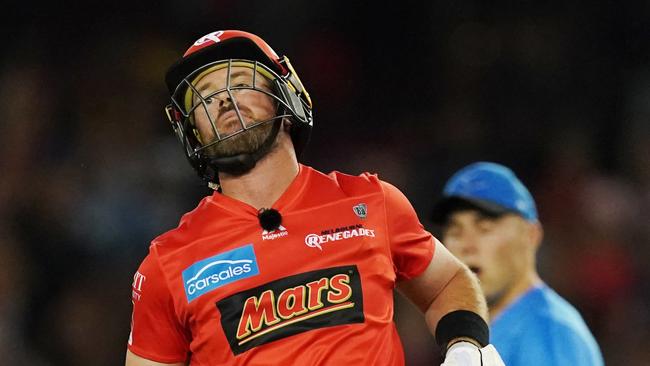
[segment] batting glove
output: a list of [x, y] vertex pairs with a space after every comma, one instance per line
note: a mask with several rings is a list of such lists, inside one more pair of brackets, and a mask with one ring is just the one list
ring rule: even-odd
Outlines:
[[479, 349], [477, 346], [469, 342], [465, 342], [461, 341], [452, 345], [447, 351], [445, 359], [441, 366], [506, 366], [494, 346], [490, 344], [485, 347]]

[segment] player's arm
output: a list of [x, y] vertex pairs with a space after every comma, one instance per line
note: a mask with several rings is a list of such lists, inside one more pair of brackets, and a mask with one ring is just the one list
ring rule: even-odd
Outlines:
[[155, 362], [141, 357], [136, 355], [127, 349], [126, 357], [125, 366], [186, 366], [186, 363], [171, 363], [173, 364]]
[[[424, 272], [415, 278], [398, 283], [398, 290], [417, 306], [425, 314], [425, 319], [430, 330], [434, 334], [441, 318], [455, 310], [466, 310], [477, 314], [485, 320], [487, 319], [487, 307], [477, 279], [466, 266], [455, 257], [438, 241], [434, 240], [436, 245], [435, 254]], [[477, 340], [470, 340], [478, 345]], [[455, 342], [453, 338], [449, 343]]]
[[487, 323], [487, 307], [477, 279], [466, 266], [456, 258], [438, 241], [434, 240], [436, 246], [433, 258], [423, 273], [413, 279], [404, 281], [398, 284], [398, 290], [408, 298], [423, 311], [427, 325], [446, 355], [445, 362], [440, 366], [504, 366], [503, 362], [495, 348], [489, 344], [489, 337]]
[[397, 277], [397, 288], [401, 292], [422, 310], [429, 328], [434, 335], [443, 353], [446, 353], [445, 366], [500, 366], [504, 364], [493, 346], [489, 345], [489, 331], [487, 323], [487, 308], [485, 300], [476, 277], [438, 241], [424, 229], [408, 199], [395, 187], [382, 181], [386, 206], [387, 228], [390, 239], [391, 253]]

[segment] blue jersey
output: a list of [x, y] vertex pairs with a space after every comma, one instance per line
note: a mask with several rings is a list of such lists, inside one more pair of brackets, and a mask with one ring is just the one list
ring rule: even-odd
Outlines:
[[491, 325], [491, 342], [496, 348], [507, 366], [603, 366], [604, 362], [599, 348], [593, 336], [581, 316], [575, 308], [546, 285], [541, 285], [528, 291], [508, 307], [494, 319]]

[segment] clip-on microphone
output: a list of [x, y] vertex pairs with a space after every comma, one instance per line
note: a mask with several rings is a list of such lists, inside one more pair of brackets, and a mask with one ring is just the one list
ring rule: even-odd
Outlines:
[[258, 211], [258, 219], [260, 224], [262, 228], [270, 232], [274, 230], [278, 229], [282, 221], [282, 217], [280, 213], [276, 210], [272, 208], [263, 208]]

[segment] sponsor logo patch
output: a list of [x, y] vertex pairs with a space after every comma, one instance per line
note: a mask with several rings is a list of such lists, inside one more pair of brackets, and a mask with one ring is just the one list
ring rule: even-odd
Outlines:
[[197, 40], [194, 44], [194, 46], [199, 46], [204, 44], [207, 42], [219, 43], [221, 40], [219, 37], [225, 32], [221, 31], [217, 31], [208, 34], [204, 36]]
[[288, 236], [288, 232], [286, 228], [281, 225], [276, 229], [271, 231], [265, 230], [263, 230], [262, 235], [262, 239], [265, 240], [273, 240], [282, 237]]
[[233, 353], [237, 355], [257, 346], [310, 330], [338, 325], [364, 322], [362, 290], [360, 276], [356, 266], [343, 266], [303, 273], [273, 281], [258, 287], [235, 294], [216, 303], [221, 315], [221, 323]]
[[259, 274], [256, 258], [252, 245], [250, 244], [245, 246], [201, 260], [193, 264], [182, 272], [183, 283], [188, 303], [210, 291], [230, 283]]
[[140, 273], [141, 272], [136, 272], [133, 277], [132, 290], [132, 301], [139, 301], [142, 295], [142, 288], [143, 284], [146, 280], [146, 276]]
[[[132, 303], [134, 310], [136, 305], [140, 300], [142, 296], [142, 292], [143, 286], [146, 280], [146, 276], [138, 271], [133, 275], [132, 292]], [[132, 312], [131, 327], [128, 340], [128, 344], [132, 346], [133, 338], [134, 318]]]
[[374, 230], [365, 228], [360, 224], [321, 231], [320, 235], [316, 234], [308, 234], [305, 238], [305, 243], [308, 247], [317, 248], [322, 251], [322, 244], [335, 241], [344, 240], [360, 236], [375, 237]]

